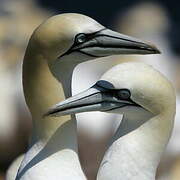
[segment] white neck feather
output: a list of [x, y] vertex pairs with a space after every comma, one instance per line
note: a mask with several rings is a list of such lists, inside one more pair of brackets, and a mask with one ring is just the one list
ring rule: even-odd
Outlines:
[[[106, 153], [101, 164], [98, 174], [97, 179], [100, 180], [151, 180], [155, 179], [156, 171], [162, 154], [168, 142], [173, 126], [174, 113], [164, 113], [152, 118], [148, 121], [135, 130], [128, 133], [123, 133], [123, 130], [120, 125], [113, 139], [111, 144]], [[124, 117], [123, 120], [127, 121], [129, 117]]]
[[[77, 148], [77, 127], [74, 115], [70, 121], [67, 117], [53, 118], [49, 118], [43, 119], [39, 116], [33, 116], [33, 121], [34, 123], [32, 139], [30, 147], [23, 160], [19, 170], [18, 175], [15, 179], [33, 179], [40, 180], [49, 179], [53, 180], [58, 179], [69, 179], [86, 180], [85, 176], [82, 171], [78, 157]], [[68, 67], [72, 67], [71, 69], [61, 63], [61, 67], [57, 67], [54, 71], [55, 75], [62, 85], [62, 86], [65, 91], [65, 97], [71, 96], [71, 85], [72, 73], [75, 65]], [[42, 100], [42, 103], [46, 104], [40, 108], [44, 110], [48, 105], [49, 107], [58, 102], [58, 92], [54, 90], [47, 89], [47, 92], [44, 94], [49, 96], [48, 92], [49, 94], [55, 92], [53, 100], [49, 99], [46, 100], [46, 98]], [[50, 74], [48, 71], [48, 78], [44, 77], [43, 83], [39, 83], [43, 86], [44, 81], [49, 79]], [[53, 79], [50, 78], [50, 81], [46, 84], [50, 83], [49, 88], [54, 88], [54, 86], [50, 87]], [[39, 63], [44, 65], [44, 60]], [[26, 67], [26, 63], [24, 63], [24, 71]], [[46, 90], [42, 86], [42, 91], [46, 91]], [[23, 86], [26, 86], [25, 81]], [[34, 103], [30, 101], [31, 105]], [[43, 67], [39, 67], [40, 70]], [[59, 96], [63, 96], [60, 93]], [[36, 109], [34, 112], [36, 115]], [[55, 99], [57, 102], [54, 102]]]
[[81, 168], [79, 161], [77, 150], [77, 140], [76, 123], [75, 118], [66, 122], [58, 128], [54, 134], [48, 139], [40, 139], [35, 142], [28, 151], [25, 156], [18, 174], [18, 179], [25, 179], [28, 177], [31, 179], [35, 179], [39, 180], [44, 179], [69, 179], [73, 178], [79, 180], [84, 180], [86, 179]]

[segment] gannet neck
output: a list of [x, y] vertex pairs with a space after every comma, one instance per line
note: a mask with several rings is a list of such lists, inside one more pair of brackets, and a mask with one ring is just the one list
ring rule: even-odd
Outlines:
[[[56, 179], [57, 177], [61, 179], [70, 179], [74, 176], [74, 179], [82, 180], [86, 179], [81, 168], [78, 157], [77, 148], [77, 127], [75, 117], [66, 116], [62, 117], [55, 118], [51, 117], [43, 117], [44, 112], [51, 106], [59, 100], [65, 99], [64, 90], [68, 92], [67, 96], [70, 95], [70, 90], [67, 89], [71, 87], [71, 81], [66, 82], [66, 86], [63, 86], [64, 81], [61, 81], [60, 77], [58, 77], [58, 80], [54, 77], [50, 71], [48, 66], [47, 61], [40, 53], [32, 54], [28, 46], [25, 56], [23, 64], [23, 81], [24, 91], [26, 102], [29, 108], [32, 115], [33, 127], [32, 141], [18, 172], [16, 179], [26, 178], [39, 179], [46, 177], [46, 179]], [[72, 75], [72, 69], [65, 68], [61, 67], [62, 72], [60, 72], [66, 76], [63, 76], [66, 80], [69, 78], [69, 74]], [[51, 165], [51, 168], [45, 171], [43, 169], [49, 168]], [[59, 171], [59, 167], [61, 167], [61, 171]], [[65, 172], [69, 170], [69, 173]], [[65, 75], [67, 72], [68, 76]]]
[[64, 91], [61, 82], [59, 82], [54, 78], [49, 69], [47, 62], [41, 54], [32, 54], [28, 47], [27, 51], [26, 52], [23, 64], [23, 83], [25, 99], [31, 113], [33, 121], [33, 128], [37, 130], [36, 131], [37, 136], [41, 136], [38, 138], [47, 138], [52, 135], [57, 128], [63, 123], [70, 119], [70, 116], [67, 116], [58, 118], [51, 120], [53, 118], [42, 118], [43, 114], [48, 108], [59, 100], [63, 100], [65, 98], [64, 95]]
[[[123, 130], [120, 125], [117, 131], [112, 140], [112, 142], [105, 155], [101, 163], [97, 177], [98, 180], [110, 180], [112, 179], [117, 180], [121, 179], [128, 180], [139, 180], [137, 179], [146, 180], [155, 180], [156, 172], [162, 154], [169, 140], [173, 127], [175, 112], [175, 105], [173, 105], [171, 109], [156, 116], [150, 119], [145, 123], [135, 130], [123, 136], [122, 135]], [[122, 121], [129, 121], [131, 117], [126, 117], [124, 116]]]

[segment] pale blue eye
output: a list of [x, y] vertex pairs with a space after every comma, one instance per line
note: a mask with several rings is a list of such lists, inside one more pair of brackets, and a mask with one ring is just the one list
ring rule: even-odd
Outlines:
[[77, 34], [76, 41], [78, 43], [82, 43], [86, 41], [86, 35], [82, 33], [78, 35]]

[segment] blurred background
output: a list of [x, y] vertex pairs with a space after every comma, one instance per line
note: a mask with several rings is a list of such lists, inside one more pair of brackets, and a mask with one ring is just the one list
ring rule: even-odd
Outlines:
[[[123, 0], [100, 1], [94, 0], [89, 1], [77, 0], [53, 0], [0, 0], [0, 180], [4, 180], [6, 171], [13, 160], [21, 154], [26, 151], [29, 137], [31, 133], [31, 119], [24, 100], [21, 79], [21, 67], [24, 54], [28, 41], [34, 29], [45, 19], [53, 15], [66, 12], [73, 12], [85, 14], [93, 18], [102, 24], [117, 31], [149, 41], [155, 44], [162, 51], [162, 55], [109, 57], [116, 58], [112, 61], [108, 61], [107, 58], [100, 63], [96, 61], [80, 64], [75, 70], [73, 78], [73, 94], [77, 93], [89, 87], [96, 82], [103, 73], [111, 67], [121, 62], [121, 60], [137, 59], [153, 65], [157, 69], [167, 76], [173, 83], [176, 88], [177, 94], [177, 112], [174, 131], [167, 149], [160, 164], [157, 175], [157, 180], [180, 180], [180, 174], [180, 99], [179, 97], [180, 87], [180, 19], [179, 2], [175, 0], [155, 0], [157, 1]], [[93, 113], [84, 113], [77, 115], [80, 159], [84, 170], [89, 180], [95, 180], [99, 164], [102, 158], [108, 141], [112, 136], [118, 125], [118, 116], [97, 112]]]

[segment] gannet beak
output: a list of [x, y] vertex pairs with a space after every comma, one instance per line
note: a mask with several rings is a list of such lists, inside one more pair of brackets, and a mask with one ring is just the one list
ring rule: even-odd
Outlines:
[[160, 52], [155, 46], [148, 43], [135, 38], [118, 33], [108, 29], [103, 29], [93, 34], [78, 34], [80, 35], [79, 40], [77, 36], [76, 38], [77, 38], [74, 45], [63, 55], [68, 54], [69, 54], [73, 52], [79, 52], [83, 54], [85, 54], [92, 57], [103, 57], [112, 55], [125, 54], [160, 54]]
[[127, 106], [136, 106], [141, 107], [130, 99], [126, 100], [121, 100], [123, 99], [116, 98], [116, 90], [112, 91], [114, 90], [106, 89], [102, 87], [99, 87], [97, 84], [85, 91], [69, 98], [57, 104], [51, 108], [49, 110], [44, 116], [59, 116], [83, 112], [96, 111], [100, 111], [105, 112], [113, 110], [119, 108]]

